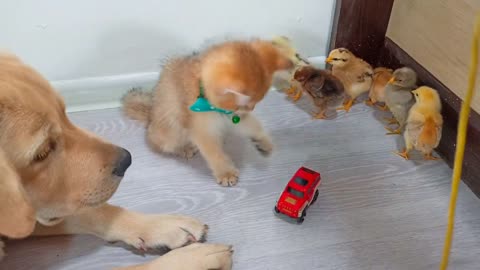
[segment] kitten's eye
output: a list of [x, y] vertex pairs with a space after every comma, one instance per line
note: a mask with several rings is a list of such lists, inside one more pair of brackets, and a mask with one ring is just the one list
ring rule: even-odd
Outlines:
[[56, 146], [55, 142], [49, 142], [47, 146], [38, 154], [34, 157], [33, 161], [37, 163], [46, 160], [53, 151], [55, 150]]

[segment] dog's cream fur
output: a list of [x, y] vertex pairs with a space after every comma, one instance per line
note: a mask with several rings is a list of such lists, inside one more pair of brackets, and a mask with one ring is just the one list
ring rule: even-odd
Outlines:
[[[152, 93], [133, 90], [124, 97], [124, 110], [129, 117], [147, 122], [147, 140], [155, 151], [176, 154], [188, 158], [194, 155], [198, 149], [206, 160], [218, 183], [224, 186], [234, 186], [238, 179], [238, 170], [222, 149], [224, 130], [235, 128], [249, 137], [262, 154], [269, 155], [273, 148], [272, 142], [260, 123], [251, 113], [257, 103], [262, 100], [272, 83], [272, 77], [275, 72], [291, 68], [293, 63], [268, 41], [254, 40], [249, 42], [236, 41], [222, 43], [209, 48], [200, 54], [173, 59], [166, 64], [157, 85]], [[200, 91], [200, 82], [202, 82], [205, 91], [204, 95], [215, 107], [233, 111], [241, 117], [240, 123], [234, 126], [229, 117], [217, 112], [193, 112], [188, 109], [196, 100]]]
[[[49, 83], [39, 74], [13, 55], [2, 53], [0, 57], [0, 235], [12, 238], [21, 238], [33, 235], [92, 234], [108, 241], [122, 241], [139, 249], [151, 249], [162, 246], [177, 250], [162, 257], [149, 264], [136, 266], [131, 269], [169, 269], [173, 270], [190, 269], [206, 270], [211, 269], [231, 269], [231, 247], [220, 245], [194, 244], [190, 247], [182, 247], [205, 237], [207, 226], [195, 219], [189, 217], [168, 215], [147, 215], [133, 212], [106, 203], [118, 187], [121, 178], [112, 173], [123, 150], [73, 125], [66, 116], [64, 102], [52, 89]], [[4, 242], [0, 241], [0, 260], [4, 255], [3, 248]]]

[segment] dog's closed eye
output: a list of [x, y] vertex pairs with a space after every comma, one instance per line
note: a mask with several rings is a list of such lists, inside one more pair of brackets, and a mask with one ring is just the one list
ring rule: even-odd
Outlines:
[[55, 151], [56, 147], [56, 142], [52, 140], [49, 140], [42, 144], [42, 145], [37, 152], [33, 159], [33, 162], [37, 163], [46, 160], [53, 151]]

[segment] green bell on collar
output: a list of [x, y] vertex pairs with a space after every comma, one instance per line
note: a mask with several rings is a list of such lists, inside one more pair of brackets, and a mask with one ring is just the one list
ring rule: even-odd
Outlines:
[[[208, 112], [213, 111], [225, 114], [225, 115], [229, 115], [233, 114], [233, 111], [226, 110], [213, 106], [204, 96], [204, 89], [202, 84], [200, 81], [200, 93], [196, 100], [194, 104], [190, 106], [190, 110], [196, 112]], [[232, 123], [237, 124], [240, 122], [240, 117], [237, 115], [235, 113], [232, 117]]]

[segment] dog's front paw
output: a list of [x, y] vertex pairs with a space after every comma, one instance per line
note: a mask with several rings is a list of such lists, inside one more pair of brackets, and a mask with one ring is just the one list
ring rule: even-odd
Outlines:
[[3, 248], [4, 248], [4, 244], [3, 241], [0, 240], [0, 261], [2, 261], [2, 259], [5, 255]]
[[215, 174], [216, 179], [218, 184], [225, 187], [235, 186], [237, 184], [239, 176], [239, 172], [237, 169], [233, 168], [228, 168], [230, 169], [222, 170]]
[[232, 267], [232, 257], [233, 251], [231, 246], [229, 246], [218, 244], [193, 244], [170, 252], [162, 256], [157, 259], [146, 264], [123, 268], [119, 268], [116, 270], [131, 270], [135, 269], [137, 270], [158, 269], [181, 270], [210, 270], [214, 269], [221, 270], [230, 270]]
[[139, 215], [138, 220], [134, 220], [129, 228], [124, 228], [123, 235], [119, 237], [121, 239], [113, 239], [122, 241], [140, 250], [145, 251], [155, 249], [175, 249], [192, 243], [204, 241], [208, 230], [208, 226], [193, 218], [183, 216], [171, 215]]
[[273, 148], [273, 144], [271, 138], [267, 136], [259, 138], [251, 138], [251, 140], [258, 151], [264, 156], [269, 156], [272, 154]]

